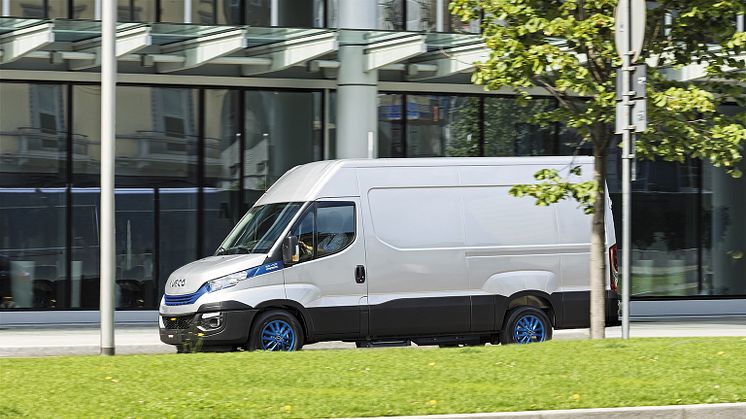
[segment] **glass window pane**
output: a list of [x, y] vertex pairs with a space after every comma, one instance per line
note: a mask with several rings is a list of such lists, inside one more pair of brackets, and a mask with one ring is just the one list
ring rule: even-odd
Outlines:
[[314, 255], [315, 243], [314, 241], [315, 237], [315, 213], [313, 205], [296, 225], [291, 232], [291, 235], [298, 237], [299, 251], [300, 249], [299, 263], [312, 259]]
[[43, 309], [48, 308], [67, 308], [68, 282], [66, 278], [65, 252], [66, 232], [66, 194], [64, 188], [0, 188], [0, 309], [27, 308]]
[[181, 23], [185, 22], [185, 7], [184, 0], [160, 0], [160, 22], [170, 22]]
[[402, 100], [402, 95], [392, 94], [378, 94], [378, 156], [382, 158], [387, 157], [405, 157], [403, 146]]
[[[406, 0], [406, 18], [407, 16], [406, 29], [409, 31], [442, 31], [442, 23], [444, 16], [443, 11], [447, 9], [447, 5], [448, 1], [444, 0]], [[441, 10], [438, 10], [438, 5], [442, 6]], [[440, 27], [437, 25], [440, 21]]]
[[404, 0], [378, 0], [378, 29], [389, 30], [404, 30]]
[[480, 106], [478, 97], [444, 96], [429, 96], [407, 95], [407, 135], [406, 139], [407, 147], [407, 157], [471, 156], [478, 156], [480, 152], [479, 147], [479, 138], [480, 134], [479, 125]]
[[[687, 171], [681, 164], [659, 161], [651, 162], [638, 162], [638, 179], [633, 183], [632, 204], [632, 219], [636, 221], [632, 224], [631, 263], [631, 295], [643, 297], [650, 296], [679, 296], [694, 295], [699, 292], [698, 265], [701, 238], [698, 212], [699, 208], [699, 191], [697, 187], [683, 182]], [[612, 193], [612, 201], [619, 209], [621, 205], [621, 195]], [[621, 231], [621, 222], [617, 219], [618, 231]]]
[[319, 203], [317, 210], [317, 236], [316, 257], [322, 257], [336, 253], [347, 247], [354, 240], [355, 232], [355, 213], [354, 204], [349, 203], [339, 204]]
[[[116, 169], [118, 186], [181, 186], [185, 183], [196, 185], [197, 145], [197, 89], [190, 89], [120, 86], [117, 89], [117, 128]], [[73, 160], [75, 184], [82, 186], [94, 186], [98, 184], [100, 161], [100, 119], [89, 116], [98, 114], [100, 107], [100, 88], [96, 86], [75, 86], [73, 90], [75, 107], [73, 126], [74, 153]]]
[[[324, 0], [248, 0], [246, 4], [246, 24], [254, 26], [310, 27], [323, 27], [325, 17]], [[277, 8], [273, 10], [275, 4]]]
[[[118, 0], [117, 5], [117, 20], [120, 22], [151, 22], [155, 20], [155, 16], [156, 0]], [[96, 19], [96, 0], [74, 0], [72, 12], [72, 18], [77, 19]], [[100, 9], [98, 15], [100, 16]]]
[[520, 106], [515, 99], [503, 97], [485, 97], [485, 156], [520, 156], [557, 155], [557, 146], [554, 126], [543, 127], [531, 122], [530, 118], [540, 112], [550, 110], [556, 106], [553, 99], [533, 99], [525, 106]]
[[[746, 216], [746, 178], [734, 179], [722, 169], [704, 164], [703, 205], [704, 240], [703, 257], [703, 280], [702, 293], [716, 295], [746, 295]], [[746, 161], [740, 161], [740, 170], [746, 173]]]
[[[117, 308], [141, 308], [152, 309], [156, 308], [156, 288], [154, 272], [155, 253], [154, 226], [154, 194], [152, 189], [117, 188], [115, 192], [116, 213], [115, 218], [116, 249], [115, 264], [115, 303]], [[72, 255], [73, 287], [72, 306], [97, 310], [99, 302], [100, 268], [100, 237], [99, 233], [100, 207], [100, 188], [73, 188], [72, 194], [73, 206], [73, 242]]]
[[[153, 303], [157, 306], [159, 297], [164, 291], [165, 284], [170, 274], [180, 267], [198, 258], [197, 251], [198, 247], [196, 230], [197, 220], [197, 203], [198, 189], [194, 187], [184, 187], [180, 188], [158, 188], [159, 218], [159, 282]], [[206, 217], [205, 224], [207, 233], [213, 227], [210, 223], [210, 219]], [[207, 253], [212, 254], [216, 248], [206, 248]], [[209, 196], [206, 191], [206, 201]], [[209, 235], [204, 236], [209, 239]]]
[[65, 86], [50, 84], [0, 83], [0, 150], [0, 184], [12, 187], [26, 186], [30, 187], [53, 186], [63, 186], [65, 182], [67, 124], [66, 119], [67, 90]]
[[0, 308], [67, 308], [68, 288], [65, 251], [66, 235], [66, 195], [64, 187], [66, 183], [66, 90], [64, 86], [50, 84], [0, 83], [0, 169]]
[[244, 193], [246, 205], [252, 205], [264, 191], [289, 169], [295, 166], [323, 159], [320, 112], [313, 110], [321, 105], [321, 92], [298, 92], [246, 91], [245, 96]]
[[68, 0], [10, 0], [10, 16], [53, 19], [56, 18], [68, 18]]
[[208, 254], [213, 253], [240, 218], [242, 211], [239, 195], [241, 140], [239, 123], [240, 97], [239, 91], [229, 90], [205, 90], [205, 182], [204, 195], [205, 203], [204, 224], [205, 228], [204, 235], [206, 247], [202, 250]]

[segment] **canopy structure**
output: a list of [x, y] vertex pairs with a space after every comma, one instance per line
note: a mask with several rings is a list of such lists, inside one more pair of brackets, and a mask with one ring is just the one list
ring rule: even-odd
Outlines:
[[[306, 77], [334, 78], [340, 65], [338, 36], [343, 32], [356, 33], [364, 46], [364, 69], [399, 73], [399, 81], [412, 81], [436, 79], [473, 71], [473, 62], [486, 58], [488, 53], [479, 35], [469, 34], [399, 32], [365, 30], [234, 26], [209, 26], [163, 23], [118, 23], [117, 28], [116, 51], [117, 59], [126, 73], [261, 76], [287, 72], [281, 77]], [[0, 21], [0, 69], [18, 69], [72, 71], [97, 71], [100, 64], [101, 25], [99, 21], [26, 19], [2, 17]]]

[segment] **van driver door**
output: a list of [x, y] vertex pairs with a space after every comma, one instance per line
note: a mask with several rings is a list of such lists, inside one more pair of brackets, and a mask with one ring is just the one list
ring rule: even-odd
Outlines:
[[346, 339], [358, 338], [367, 333], [367, 322], [361, 321], [367, 309], [367, 285], [365, 267], [365, 248], [360, 211], [359, 197], [347, 197], [318, 200], [309, 205], [292, 228], [290, 234], [299, 237], [300, 258], [298, 263], [285, 269], [285, 284], [289, 299], [301, 302], [306, 309], [312, 323], [309, 328], [315, 337]]

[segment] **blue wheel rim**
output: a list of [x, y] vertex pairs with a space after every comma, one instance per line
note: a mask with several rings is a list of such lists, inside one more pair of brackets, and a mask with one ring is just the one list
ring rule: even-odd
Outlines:
[[296, 333], [290, 324], [283, 320], [277, 319], [266, 323], [261, 330], [261, 336], [260, 341], [262, 350], [273, 351], [290, 351], [294, 350], [296, 341]]
[[521, 316], [516, 322], [513, 331], [513, 341], [520, 344], [526, 344], [536, 342], [543, 342], [546, 338], [546, 332], [544, 324], [540, 318], [533, 314], [528, 314]]

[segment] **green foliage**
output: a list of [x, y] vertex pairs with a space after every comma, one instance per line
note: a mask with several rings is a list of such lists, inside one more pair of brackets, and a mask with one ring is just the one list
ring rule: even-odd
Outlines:
[[[735, 32], [736, 16], [745, 11], [744, 2], [737, 0], [662, 0], [648, 7], [646, 37], [642, 58], [650, 64], [647, 83], [649, 129], [637, 138], [639, 157], [681, 162], [688, 157], [700, 158], [723, 168], [734, 177], [742, 175], [736, 167], [742, 158], [746, 139], [746, 116], [742, 108], [736, 113], [723, 112], [724, 103], [746, 104], [746, 34]], [[488, 89], [513, 88], [523, 101], [534, 100], [527, 88], [541, 87], [560, 102], [560, 108], [536, 114], [536, 119], [545, 123], [559, 121], [578, 132], [584, 140], [592, 143], [595, 156], [606, 156], [613, 137], [615, 106], [615, 70], [621, 64], [613, 43], [615, 0], [571, 0], [560, 2], [549, 0], [454, 0], [449, 10], [466, 21], [482, 17], [483, 39], [492, 52], [486, 61], [478, 64], [472, 80]], [[562, 198], [575, 195], [568, 182], [554, 182], [549, 186], [518, 188], [524, 194], [536, 197], [540, 206]], [[684, 67], [690, 69], [702, 68], [702, 77], [684, 81], [680, 76]], [[664, 17], [667, 12], [674, 12], [673, 24], [666, 26]]]
[[294, 353], [243, 352], [223, 354], [143, 355], [107, 357], [94, 356], [0, 359], [0, 417], [77, 418], [107, 417], [246, 418], [275, 418], [360, 417], [652, 405], [667, 405], [746, 401], [746, 338], [723, 338], [645, 339], [598, 341], [552, 341], [540, 344], [442, 349], [313, 350]]
[[[594, 181], [587, 181], [574, 183], [566, 179], [562, 179], [558, 171], [554, 169], [542, 169], [534, 174], [535, 179], [540, 182], [533, 184], [514, 185], [508, 193], [512, 196], [517, 197], [530, 196], [536, 199], [536, 205], [541, 206], [547, 206], [567, 198], [573, 198], [580, 204], [586, 214], [591, 214], [594, 210], [594, 205], [598, 191], [597, 183]], [[569, 175], [581, 176], [581, 166], [576, 166], [570, 169]]]

